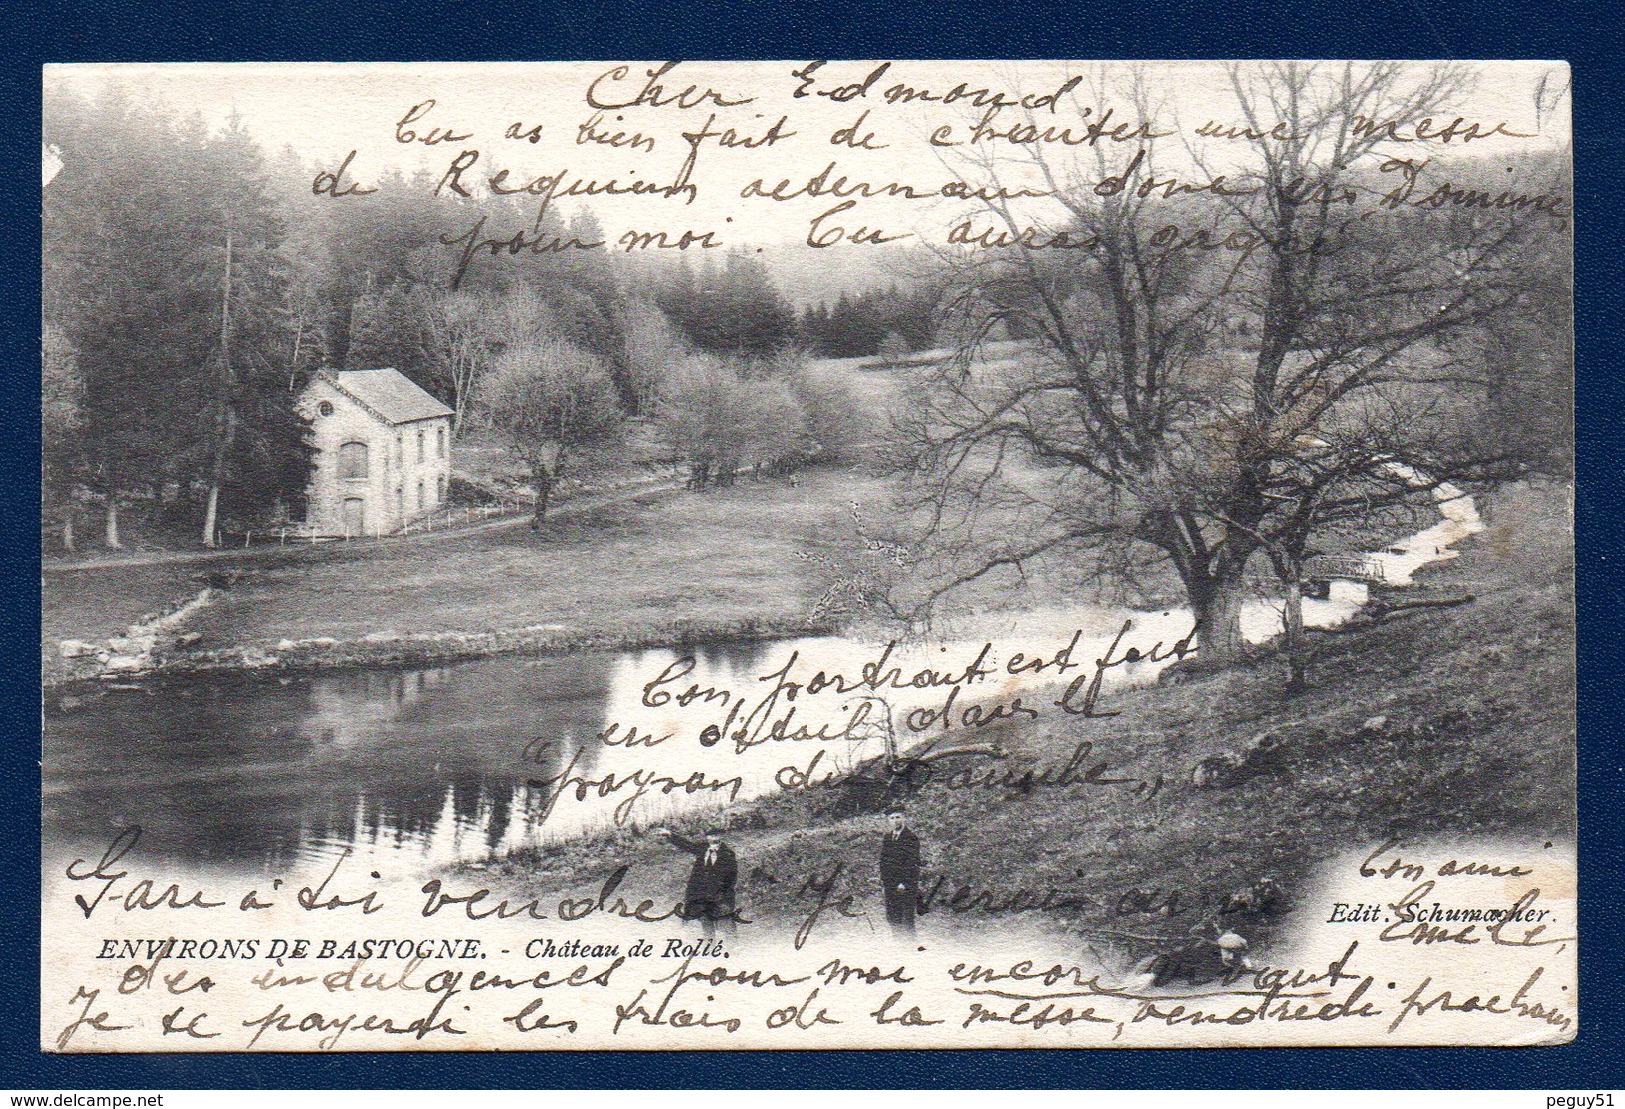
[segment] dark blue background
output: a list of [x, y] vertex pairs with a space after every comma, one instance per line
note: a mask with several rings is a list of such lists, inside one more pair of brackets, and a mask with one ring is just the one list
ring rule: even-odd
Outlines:
[[[1514, 2], [1218, 2], [1085, 4], [892, 0], [886, 3], [705, 2], [631, 3], [354, 3], [330, 6], [285, 0], [239, 5], [202, 0], [184, 4], [11, 4], [2, 22], [6, 66], [0, 96], [5, 129], [0, 207], [7, 243], [0, 295], [5, 337], [3, 471], [11, 496], [0, 516], [0, 556], [6, 569], [3, 722], [5, 759], [0, 766], [11, 833], [0, 845], [6, 881], [0, 887], [0, 1087], [47, 1089], [249, 1087], [989, 1087], [1393, 1087], [1581, 1089], [1619, 1086], [1621, 879], [1618, 649], [1611, 633], [1620, 590], [1619, 479], [1622, 240], [1621, 61], [1625, 31], [1617, 0], [1580, 4]], [[1564, 58], [1574, 65], [1578, 257], [1580, 731], [1582, 1024], [1575, 1044], [1547, 1049], [1368, 1049], [1173, 1051], [399, 1054], [56, 1057], [38, 1053], [38, 758], [37, 620], [38, 193], [39, 66], [47, 61], [632, 59], [665, 58], [1193, 57]]]

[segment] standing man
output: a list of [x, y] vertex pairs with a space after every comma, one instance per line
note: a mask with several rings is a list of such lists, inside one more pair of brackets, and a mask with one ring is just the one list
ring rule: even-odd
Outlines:
[[732, 932], [737, 876], [737, 858], [732, 848], [723, 842], [723, 829], [713, 826], [706, 829], [703, 841], [696, 842], [685, 838], [663, 827], [655, 829], [656, 834], [663, 835], [676, 847], [693, 855], [695, 859], [687, 881], [682, 909], [682, 919], [701, 922], [705, 937], [713, 936], [719, 924], [728, 932]]
[[920, 870], [920, 844], [917, 836], [907, 825], [905, 811], [899, 806], [887, 811], [888, 827], [881, 844], [879, 860], [879, 873], [885, 900], [887, 920], [896, 936], [910, 938], [914, 935]]

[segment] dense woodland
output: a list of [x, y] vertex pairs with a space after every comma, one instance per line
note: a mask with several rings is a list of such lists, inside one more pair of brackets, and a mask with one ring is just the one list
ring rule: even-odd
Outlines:
[[[266, 152], [239, 118], [216, 130], [109, 86], [89, 100], [52, 92], [45, 103], [44, 140], [60, 150], [63, 167], [44, 194], [44, 426], [48, 513], [71, 530], [76, 517], [96, 515], [105, 544], [118, 547], [118, 510], [137, 504], [210, 541], [221, 524], [300, 519], [309, 453], [291, 401], [319, 368], [395, 367], [456, 410], [459, 433], [473, 420], [522, 434], [567, 410], [596, 411], [589, 428], [563, 435], [577, 446], [613, 433], [604, 405], [623, 417], [658, 418], [703, 482], [738, 463], [790, 461], [834, 450], [830, 416], [810, 409], [835, 400], [807, 379], [796, 352], [845, 357], [929, 346], [931, 304], [895, 289], [863, 290], [797, 314], [757, 255], [743, 248], [658, 263], [598, 249], [570, 249], [535, 260], [477, 258], [459, 275], [454, 240], [483, 217], [486, 233], [532, 220], [512, 199], [435, 196], [432, 181], [392, 174], [341, 200], [312, 191], [318, 168], [291, 151]], [[543, 231], [566, 242], [601, 243], [605, 236], [590, 211], [546, 212]], [[478, 404], [479, 383], [500, 378], [508, 407]], [[561, 461], [557, 443], [535, 454], [544, 482]], [[604, 397], [577, 397], [582, 380], [606, 387]]]

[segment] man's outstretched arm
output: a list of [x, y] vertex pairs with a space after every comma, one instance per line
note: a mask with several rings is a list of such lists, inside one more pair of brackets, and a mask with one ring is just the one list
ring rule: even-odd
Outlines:
[[706, 842], [690, 840], [665, 827], [658, 827], [651, 830], [656, 835], [663, 836], [675, 847], [686, 852], [697, 856], [703, 854], [707, 847]]

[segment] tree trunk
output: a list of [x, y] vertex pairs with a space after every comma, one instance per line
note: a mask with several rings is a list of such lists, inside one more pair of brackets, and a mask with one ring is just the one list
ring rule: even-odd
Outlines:
[[229, 397], [224, 401], [225, 407], [223, 425], [216, 446], [202, 534], [204, 546], [212, 548], [217, 546], [216, 533], [218, 522], [218, 501], [220, 488], [224, 480], [229, 454], [234, 438], [236, 422], [236, 414]]
[[1275, 545], [1268, 552], [1271, 565], [1284, 591], [1281, 647], [1288, 666], [1287, 693], [1302, 692], [1307, 686], [1309, 654], [1305, 634], [1303, 610], [1303, 559], [1300, 546], [1295, 549], [1285, 545]]
[[205, 546], [212, 548], [218, 545], [216, 539], [219, 485], [218, 480], [212, 482], [207, 497], [205, 514], [203, 524], [203, 541]]
[[202, 534], [203, 546], [210, 548], [218, 546], [216, 538], [218, 495], [224, 477], [236, 423], [233, 402], [235, 383], [230, 354], [230, 300], [233, 257], [233, 236], [229, 226], [226, 233], [224, 273], [222, 283], [220, 339], [221, 374], [220, 393], [217, 399], [216, 439], [211, 469], [211, 480]]
[[302, 314], [296, 319], [296, 333], [292, 357], [290, 363], [290, 373], [288, 390], [291, 394], [295, 390], [298, 362], [301, 349], [304, 322]]
[[1235, 578], [1223, 577], [1213, 581], [1204, 598], [1196, 602], [1196, 632], [1200, 661], [1215, 668], [1230, 664], [1242, 654], [1246, 644], [1241, 629], [1241, 614], [1246, 592], [1238, 574]]
[[1284, 576], [1286, 592], [1284, 615], [1285, 646], [1289, 669], [1288, 692], [1297, 692], [1306, 688], [1308, 664], [1303, 617], [1303, 588], [1300, 570], [1292, 565]]
[[533, 478], [536, 489], [536, 494], [531, 525], [531, 531], [539, 531], [544, 520], [553, 484], [553, 478], [546, 468], [538, 467], [533, 472]]
[[454, 354], [450, 360], [451, 380], [453, 395], [452, 439], [456, 440], [461, 436], [467, 407], [469, 373], [462, 356]]
[[107, 494], [105, 516], [104, 545], [110, 549], [122, 549], [122, 544], [119, 537], [118, 516], [118, 503], [116, 493]]

